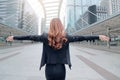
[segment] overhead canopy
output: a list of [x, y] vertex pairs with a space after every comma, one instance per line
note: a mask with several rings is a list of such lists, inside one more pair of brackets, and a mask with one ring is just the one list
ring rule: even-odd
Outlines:
[[58, 18], [59, 16], [60, 11], [62, 2], [64, 0], [40, 0], [40, 2], [42, 5], [44, 10], [46, 23], [46, 26], [49, 26], [50, 22], [51, 19], [54, 18]]
[[10, 27], [0, 23], [0, 36], [13, 35], [24, 35], [28, 34], [28, 33], [24, 31], [17, 28]]

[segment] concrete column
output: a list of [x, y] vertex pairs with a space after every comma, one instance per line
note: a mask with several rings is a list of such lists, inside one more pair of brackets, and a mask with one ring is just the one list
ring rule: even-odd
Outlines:
[[1, 37], [1, 32], [2, 32], [0, 29], [0, 35]]
[[76, 16], [76, 0], [74, 0], [74, 26], [75, 28]]
[[[93, 41], [89, 42], [93, 45], [94, 45], [94, 42]], [[91, 32], [91, 37], [94, 33], [95, 32]]]
[[95, 34], [93, 33], [95, 32], [91, 32], [91, 35]]
[[[107, 27], [107, 36], [110, 37], [110, 29], [111, 28]], [[107, 47], [110, 48], [110, 41], [107, 42]]]
[[[12, 34], [12, 32], [9, 32], [10, 37]], [[8, 42], [10, 43], [10, 46], [12, 46], [12, 42]]]

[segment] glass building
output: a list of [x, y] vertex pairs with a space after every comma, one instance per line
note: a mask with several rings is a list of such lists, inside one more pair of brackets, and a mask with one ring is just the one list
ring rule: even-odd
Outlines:
[[0, 23], [3, 23], [5, 18], [6, 18], [7, 12], [6, 13], [7, 9], [7, 8], [5, 4], [6, 4], [7, 0], [0, 0]]
[[66, 22], [67, 20], [66, 26], [67, 24], [67, 28], [66, 31], [69, 32], [74, 32], [76, 30], [75, 26], [77, 21], [81, 18], [82, 14], [83, 16], [85, 12], [86, 14], [86, 10], [87, 11], [89, 6], [97, 4], [95, 5], [99, 5], [99, 1], [101, 0], [67, 0], [67, 5], [66, 3], [67, 9], [66, 7], [67, 11], [67, 18]]
[[105, 6], [107, 8], [109, 15], [113, 15], [112, 14], [120, 12], [120, 0], [102, 0], [101, 2], [101, 6]]
[[90, 27], [88, 26], [96, 22], [107, 18], [108, 14], [107, 9], [105, 7], [93, 5], [91, 6], [89, 6], [87, 11], [78, 19], [80, 20], [77, 20], [77, 22], [75, 24], [76, 31], [77, 30], [88, 27]]
[[38, 34], [38, 25], [39, 27], [38, 22], [38, 18], [35, 12], [31, 6], [28, 2], [29, 1], [24, 1], [23, 15], [21, 21], [22, 19], [21, 24], [21, 26], [22, 30], [23, 30], [29, 33], [30, 34]]
[[19, 22], [21, 15], [20, 17], [21, 13], [21, 10], [20, 10], [22, 6], [21, 3], [22, 5], [22, 0], [0, 0], [0, 22], [11, 27], [18, 27]]
[[0, 23], [1, 23], [7, 26], [15, 28], [18, 28], [29, 33], [34, 34], [38, 34], [38, 19], [33, 9], [32, 9], [30, 4], [25, 0], [0, 0]]

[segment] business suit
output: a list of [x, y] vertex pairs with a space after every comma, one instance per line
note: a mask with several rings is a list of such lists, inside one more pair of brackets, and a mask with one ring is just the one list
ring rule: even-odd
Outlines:
[[53, 49], [52, 47], [48, 45], [48, 35], [49, 34], [45, 33], [41, 35], [37, 35], [21, 36], [14, 36], [14, 39], [17, 40], [31, 40], [36, 41], [43, 42], [43, 50], [41, 62], [40, 68], [46, 64], [46, 76], [47, 80], [65, 80], [65, 75], [66, 73], [64, 64], [68, 64], [71, 69], [71, 64], [69, 50], [69, 43], [73, 42], [82, 41], [86, 40], [86, 41], [90, 40], [91, 41], [97, 40], [100, 38], [97, 36], [74, 36], [66, 35], [67, 41], [67, 42], [63, 44], [61, 49], [57, 50]]

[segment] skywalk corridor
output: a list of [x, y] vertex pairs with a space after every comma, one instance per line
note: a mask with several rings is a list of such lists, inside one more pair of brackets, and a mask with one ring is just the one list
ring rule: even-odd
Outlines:
[[[26, 41], [19, 41], [7, 42], [6, 39], [9, 36], [14, 36], [35, 35], [39, 35], [43, 33], [48, 33], [50, 26], [50, 21], [54, 18], [59, 18], [61, 21], [65, 29], [65, 32], [71, 35], [81, 35], [86, 36], [86, 35], [90, 36], [103, 35], [108, 36], [111, 40], [107, 42], [101, 41], [95, 41], [94, 43], [87, 41], [89, 42], [84, 42], [79, 44], [75, 43], [74, 45], [74, 43], [70, 45], [70, 52], [72, 65], [72, 69], [70, 70], [68, 66], [66, 64], [66, 80], [120, 80], [120, 0], [0, 0], [0, 80], [45, 80], [45, 68], [44, 66], [40, 72], [39, 69], [42, 53], [42, 45], [41, 43], [37, 43]], [[52, 61], [56, 61], [58, 60], [54, 60]], [[86, 45], [83, 44], [88, 44]]]

